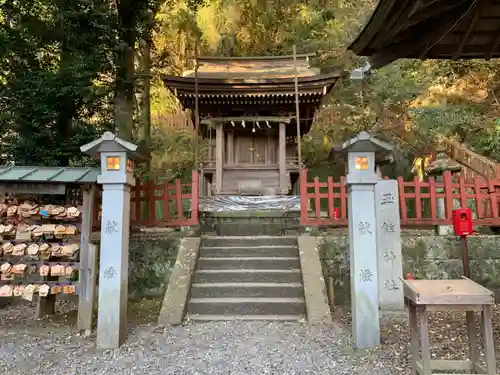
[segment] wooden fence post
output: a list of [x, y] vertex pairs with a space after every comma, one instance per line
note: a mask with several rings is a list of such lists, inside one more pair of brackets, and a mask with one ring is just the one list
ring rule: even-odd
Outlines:
[[346, 190], [345, 177], [341, 175], [340, 182], [340, 198], [341, 202], [340, 213], [340, 218], [343, 220], [347, 220], [347, 194]]
[[401, 176], [397, 178], [398, 183], [399, 195], [400, 204], [401, 222], [402, 224], [407, 222], [406, 221], [408, 220], [407, 211], [406, 199], [405, 190], [405, 183], [402, 177]]
[[191, 202], [191, 217], [192, 225], [194, 225], [198, 224], [198, 218], [199, 210], [198, 212], [199, 200], [199, 173], [197, 170], [193, 170], [192, 175], [192, 179]]
[[148, 214], [148, 221], [150, 225], [154, 225], [156, 222], [156, 206], [155, 191], [156, 185], [153, 179], [148, 179], [146, 187], [147, 188], [146, 193], [147, 200]]
[[446, 219], [446, 223], [449, 224], [451, 223], [451, 219], [453, 207], [454, 206], [453, 195], [453, 182], [452, 175], [450, 171], [445, 171], [443, 174], [444, 189], [445, 197], [445, 207]]
[[163, 219], [168, 225], [169, 217], [169, 184], [167, 179], [165, 179], [163, 185], [164, 183], [163, 200], [163, 208], [164, 214]]
[[175, 181], [176, 199], [177, 206], [178, 220], [180, 220], [184, 218], [183, 204], [182, 197], [182, 188], [180, 179], [176, 179]]
[[321, 217], [320, 195], [320, 190], [319, 179], [316, 175], [316, 177], [314, 177], [314, 192], [315, 212], [315, 219], [320, 219]]
[[328, 178], [327, 184], [328, 194], [328, 215], [329, 219], [333, 222], [335, 220], [334, 199], [334, 184], [333, 179], [330, 175]]
[[136, 185], [133, 189], [134, 189], [134, 194], [135, 212], [135, 216], [133, 219], [131, 216], [131, 222], [134, 222], [138, 224], [141, 222], [142, 209], [141, 198], [141, 188], [142, 186], [139, 180], [138, 182], [137, 180]]
[[300, 169], [299, 176], [299, 186], [300, 202], [301, 210], [300, 217], [300, 221], [301, 225], [308, 225], [308, 200], [307, 177], [307, 169]]

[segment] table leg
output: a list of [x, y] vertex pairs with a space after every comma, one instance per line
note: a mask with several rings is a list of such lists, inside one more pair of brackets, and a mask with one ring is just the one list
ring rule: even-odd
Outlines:
[[417, 366], [417, 362], [420, 358], [419, 353], [419, 341], [418, 337], [417, 314], [417, 309], [415, 305], [411, 302], [408, 303], [409, 315], [409, 325], [411, 340], [412, 358], [413, 374], [416, 375], [418, 374]]
[[428, 327], [428, 312], [425, 306], [419, 308], [420, 330], [421, 351], [423, 374], [420, 375], [431, 375], [431, 360], [429, 344]]
[[489, 305], [483, 305], [482, 317], [483, 325], [484, 350], [485, 354], [485, 359], [487, 370], [487, 375], [492, 375], [496, 374], [496, 363], [494, 343], [493, 335], [492, 320], [491, 313]]
[[473, 364], [478, 361], [477, 346], [477, 333], [475, 319], [475, 315], [473, 311], [466, 312], [467, 328], [468, 335], [469, 357]]

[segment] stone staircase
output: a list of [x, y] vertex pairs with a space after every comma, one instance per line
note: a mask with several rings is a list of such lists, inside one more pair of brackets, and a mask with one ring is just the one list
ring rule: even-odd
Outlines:
[[306, 310], [297, 240], [297, 236], [261, 236], [235, 237], [226, 236], [222, 237], [203, 237], [187, 308], [187, 319], [200, 321], [241, 319], [246, 320], [297, 320], [304, 319]]

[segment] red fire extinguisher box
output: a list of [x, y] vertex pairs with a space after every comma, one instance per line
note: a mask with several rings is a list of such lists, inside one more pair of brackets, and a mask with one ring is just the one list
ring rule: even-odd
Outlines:
[[468, 208], [461, 208], [452, 210], [452, 219], [454, 231], [457, 236], [467, 236], [473, 234], [472, 211]]

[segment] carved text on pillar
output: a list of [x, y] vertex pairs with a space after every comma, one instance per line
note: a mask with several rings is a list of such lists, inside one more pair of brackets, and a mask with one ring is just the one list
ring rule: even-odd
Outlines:
[[367, 222], [360, 222], [358, 226], [358, 229], [361, 235], [370, 234], [372, 234], [371, 228], [371, 224]]
[[118, 222], [110, 220], [108, 220], [108, 221], [105, 228], [105, 233], [106, 235], [110, 235], [114, 233], [118, 233]]
[[381, 205], [394, 204], [395, 202], [395, 198], [392, 193], [384, 193], [382, 194], [381, 195]]
[[384, 255], [383, 257], [385, 261], [390, 262], [394, 262], [396, 259], [396, 254], [391, 250], [385, 250]]
[[382, 228], [385, 234], [391, 233], [395, 233], [396, 229], [394, 224], [389, 222], [385, 222], [382, 224]]
[[389, 290], [390, 291], [395, 291], [400, 289], [395, 280], [386, 280], [384, 285], [385, 289]]
[[111, 279], [115, 279], [116, 277], [116, 269], [113, 267], [107, 267], [104, 271], [103, 275], [105, 279], [109, 280]]
[[371, 282], [373, 277], [373, 274], [371, 270], [369, 269], [362, 269], [360, 273], [360, 278], [361, 282]]

